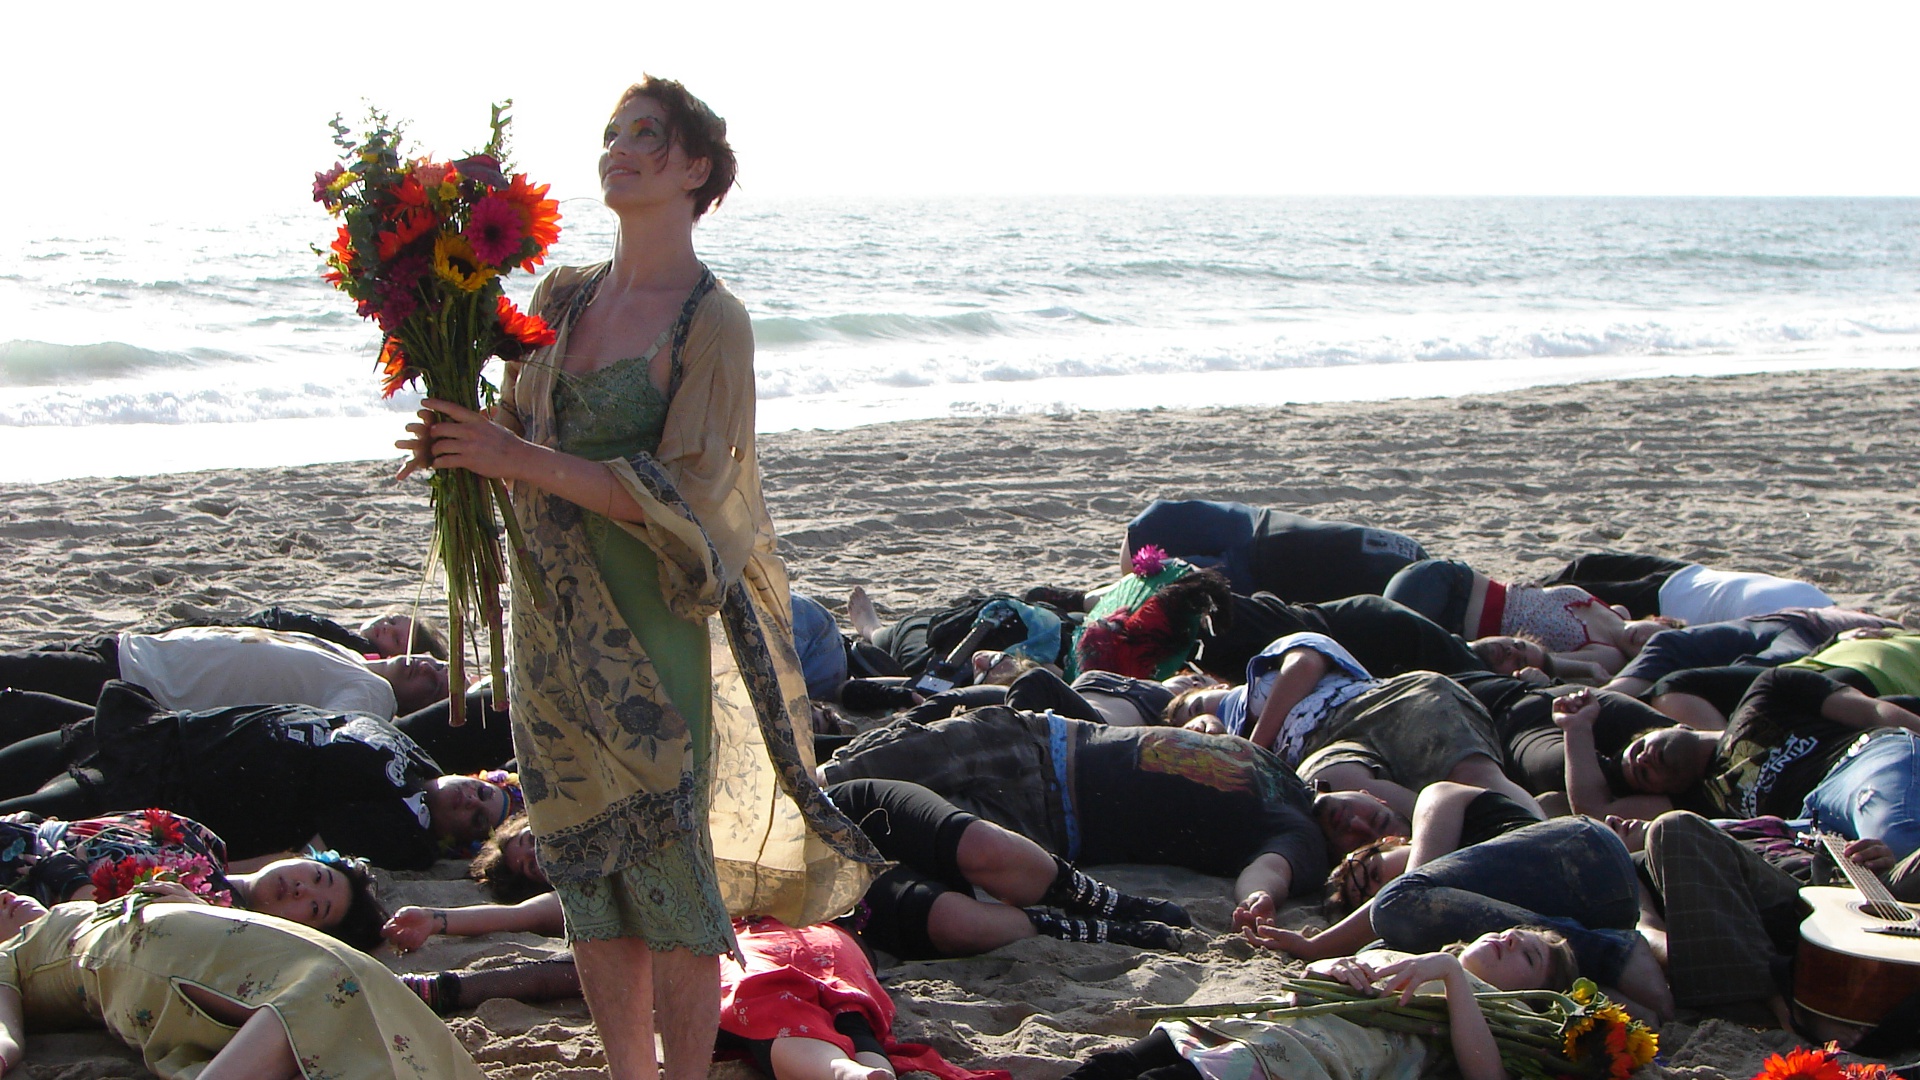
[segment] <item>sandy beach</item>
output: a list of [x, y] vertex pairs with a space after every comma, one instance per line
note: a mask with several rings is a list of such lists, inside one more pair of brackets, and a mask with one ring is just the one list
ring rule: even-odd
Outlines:
[[[1480, 397], [1247, 409], [1224, 405], [1139, 412], [975, 417], [761, 437], [767, 491], [795, 586], [842, 613], [849, 588], [862, 584], [889, 617], [978, 589], [1092, 583], [1113, 575], [1124, 522], [1154, 497], [1230, 499], [1391, 528], [1502, 578], [1529, 578], [1590, 550], [1643, 552], [1812, 580], [1841, 601], [1920, 626], [1920, 499], [1911, 462], [1920, 436], [1920, 372], [1837, 370], [1719, 378], [1593, 383]], [[440, 589], [423, 579], [429, 515], [424, 487], [391, 481], [394, 461], [248, 470], [245, 447], [234, 447], [235, 468], [208, 472], [0, 487], [0, 646], [9, 648], [289, 603], [346, 618], [420, 598], [437, 608]], [[1034, 940], [974, 959], [898, 965], [882, 972], [900, 1007], [899, 1037], [930, 1042], [959, 1065], [1007, 1068], [1023, 1080], [1055, 1080], [1088, 1052], [1145, 1032], [1130, 1006], [1244, 999], [1262, 994], [1287, 967], [1227, 934], [1229, 881], [1131, 866], [1101, 872], [1120, 888], [1181, 899], [1198, 922], [1180, 955]], [[599, 1051], [583, 1004], [549, 1007], [495, 1001], [449, 1021], [491, 1077], [598, 1076]], [[1677, 1076], [1744, 1079], [1789, 1036], [1685, 1017], [1662, 1033], [1664, 1070]], [[34, 1035], [20, 1076], [76, 1079], [143, 1075], [137, 1059], [101, 1033]], [[446, 940], [390, 963], [411, 971], [496, 962], [554, 951], [561, 943], [524, 934]], [[390, 904], [478, 901], [456, 863], [425, 875], [384, 875]], [[1318, 906], [1290, 905], [1291, 925], [1324, 925]], [[742, 1066], [721, 1065], [715, 1075], [747, 1075]]]

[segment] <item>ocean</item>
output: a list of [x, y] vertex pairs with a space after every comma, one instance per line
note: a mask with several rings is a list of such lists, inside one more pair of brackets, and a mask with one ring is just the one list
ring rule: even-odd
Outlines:
[[[739, 193], [695, 234], [702, 255], [754, 314], [761, 430], [828, 428], [935, 416], [1445, 395], [1600, 379], [1847, 366], [1920, 366], [1920, 199], [1120, 198], [756, 200]], [[373, 369], [378, 332], [322, 281], [311, 245], [331, 238], [331, 222], [317, 207], [251, 221], [94, 225], [13, 220], [0, 226], [8, 258], [0, 273], [0, 482], [398, 456], [391, 446], [413, 405], [406, 395], [383, 401]], [[591, 262], [609, 250], [615, 222], [595, 200], [570, 199], [552, 263]], [[534, 279], [517, 274], [508, 291], [523, 301]]]

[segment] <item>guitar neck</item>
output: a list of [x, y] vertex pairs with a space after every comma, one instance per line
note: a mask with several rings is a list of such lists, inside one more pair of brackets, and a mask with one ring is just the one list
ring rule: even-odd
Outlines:
[[1904, 911], [1903, 907], [1877, 875], [1845, 854], [1847, 839], [1836, 834], [1821, 832], [1816, 835], [1854, 889], [1860, 893], [1873, 911]]

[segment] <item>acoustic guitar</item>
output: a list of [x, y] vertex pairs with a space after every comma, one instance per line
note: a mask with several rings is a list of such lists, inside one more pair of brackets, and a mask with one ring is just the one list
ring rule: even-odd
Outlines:
[[1809, 1011], [1849, 1025], [1873, 1026], [1909, 995], [1920, 989], [1920, 910], [1897, 901], [1876, 875], [1844, 855], [1845, 838], [1823, 833], [1818, 837], [1853, 887], [1812, 886], [1801, 889], [1800, 896], [1814, 909], [1801, 925], [1793, 988], [1796, 1003]]

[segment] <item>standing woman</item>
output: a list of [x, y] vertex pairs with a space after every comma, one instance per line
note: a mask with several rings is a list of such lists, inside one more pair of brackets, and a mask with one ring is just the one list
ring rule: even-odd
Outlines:
[[[722, 119], [676, 82], [649, 77], [625, 91], [605, 129], [599, 167], [604, 201], [620, 220], [612, 259], [594, 266], [558, 268], [537, 286], [531, 304], [557, 333], [557, 342], [508, 367], [500, 406], [490, 417], [430, 398], [401, 446], [436, 468], [460, 467], [507, 481], [539, 581], [514, 580], [509, 697], [515, 746], [540, 863], [559, 894], [580, 975], [614, 1077], [653, 1077], [656, 1017], [669, 1080], [705, 1077], [719, 1015], [718, 955], [734, 948], [728, 910], [804, 925], [848, 911], [864, 890], [878, 856], [820, 793], [794, 740], [790, 716], [808, 717], [804, 682], [792, 644], [788, 586], [764, 503], [754, 448], [753, 340], [748, 313], [694, 254], [693, 226], [734, 184], [735, 160]], [[708, 633], [717, 612], [723, 636]]]

